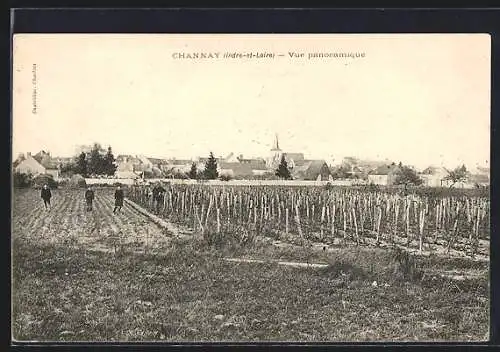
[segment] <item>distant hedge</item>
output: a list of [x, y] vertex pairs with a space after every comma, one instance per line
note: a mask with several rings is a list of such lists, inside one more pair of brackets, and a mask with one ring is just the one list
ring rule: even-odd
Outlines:
[[33, 176], [30, 174], [28, 174], [16, 172], [13, 176], [13, 186], [16, 188], [27, 188], [32, 186], [33, 184]]
[[49, 188], [53, 189], [58, 187], [58, 183], [54, 180], [53, 176], [49, 174], [39, 174], [41, 175], [37, 175], [33, 180], [33, 183], [34, 187], [39, 188], [43, 187], [43, 186], [48, 184]]

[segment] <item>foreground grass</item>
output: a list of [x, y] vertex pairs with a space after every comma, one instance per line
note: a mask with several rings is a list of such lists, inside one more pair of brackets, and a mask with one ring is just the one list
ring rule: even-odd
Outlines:
[[[394, 261], [388, 253], [347, 251], [345, 256], [311, 255], [305, 257], [325, 260], [331, 265], [325, 269], [300, 269], [268, 264], [229, 263], [223, 260], [224, 250], [207, 249], [196, 242], [175, 244], [163, 249], [163, 255], [122, 254], [118, 256], [54, 245], [40, 246], [14, 241], [13, 291], [13, 335], [16, 340], [119, 341], [421, 341], [451, 340], [460, 341], [487, 339], [489, 320], [488, 281], [484, 280], [453, 281], [437, 277], [422, 279], [417, 270], [406, 275], [396, 275], [400, 267], [392, 265]], [[273, 256], [299, 259], [296, 254], [288, 252]]]

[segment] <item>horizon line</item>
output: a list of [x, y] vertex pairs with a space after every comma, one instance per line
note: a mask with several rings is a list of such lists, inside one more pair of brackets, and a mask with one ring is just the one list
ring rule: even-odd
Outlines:
[[[362, 161], [373, 162], [383, 162], [399, 164], [401, 162], [403, 165], [416, 167], [416, 163], [404, 162], [404, 160], [398, 160], [396, 161], [386, 157], [375, 158], [353, 155], [338, 155], [338, 158], [333, 157], [329, 158], [319, 157], [305, 157], [309, 155], [302, 152], [290, 152], [279, 150], [284, 153], [303, 154], [305, 160], [323, 160], [329, 165], [341, 164], [345, 159], [350, 158]], [[113, 155], [115, 158], [121, 155], [137, 156], [142, 156], [148, 158], [152, 158], [169, 160], [184, 160], [195, 161], [196, 159], [205, 158], [210, 154], [210, 151], [206, 153], [208, 155], [185, 156], [187, 155], [163, 155], [133, 152], [135, 153], [120, 152], [116, 153], [112, 147]], [[55, 155], [50, 150], [41, 148], [36, 152], [20, 152], [15, 155], [12, 151], [12, 162], [18, 159], [21, 155], [25, 156], [29, 154], [35, 155], [43, 151], [44, 152], [50, 154], [50, 158], [74, 158], [78, 156], [76, 153], [69, 155], [63, 153]], [[214, 153], [214, 156], [218, 159], [223, 159], [230, 156], [239, 157], [241, 156], [246, 159], [266, 159], [270, 156], [260, 156], [255, 155], [249, 156], [242, 153], [234, 152], [228, 152], [224, 153]], [[490, 168], [489, 159], [484, 163], [477, 162], [473, 163], [469, 163], [462, 161], [458, 162], [455, 166], [465, 165], [469, 167], [473, 166]], [[441, 162], [430, 162], [425, 164], [427, 166], [421, 168], [441, 166], [450, 166], [449, 164]], [[104, 151], [109, 145], [98, 143]], [[92, 147], [93, 144], [89, 145], [79, 145], [75, 146], [75, 150], [79, 146]]]

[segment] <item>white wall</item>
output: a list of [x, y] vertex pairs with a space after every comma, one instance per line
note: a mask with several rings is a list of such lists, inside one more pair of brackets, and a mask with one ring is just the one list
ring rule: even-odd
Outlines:
[[438, 175], [421, 175], [423, 174], [419, 175], [423, 181], [425, 186], [434, 187], [441, 187], [442, 185], [442, 176]]
[[387, 185], [388, 181], [388, 175], [368, 175], [368, 182], [377, 185]]
[[28, 156], [27, 159], [23, 160], [15, 169], [16, 172], [29, 174], [36, 175], [41, 174], [46, 172], [45, 168], [33, 158]]
[[88, 185], [101, 184], [112, 185], [116, 183], [119, 183], [127, 185], [133, 185], [136, 181], [132, 179], [115, 179], [95, 178], [85, 178], [86, 184]]
[[[107, 184], [111, 185], [119, 182], [123, 184], [130, 185], [145, 182], [153, 183], [161, 181], [167, 183], [189, 185], [210, 185], [243, 186], [271, 186], [275, 185], [290, 186], [325, 186], [329, 181], [309, 181], [293, 180], [289, 181], [283, 180], [232, 180], [228, 181], [214, 180], [194, 180], [188, 179], [184, 180], [180, 179], [171, 179], [167, 178], [157, 179], [137, 180], [131, 179], [120, 179], [116, 178], [112, 179], [96, 178], [86, 178], [85, 180], [87, 184]], [[329, 183], [335, 184], [335, 182], [331, 182]]]
[[187, 185], [191, 184], [208, 185], [215, 185], [238, 186], [274, 186], [278, 185], [287, 186], [322, 186], [326, 185], [329, 181], [319, 181], [283, 180], [231, 180], [227, 181], [215, 180], [194, 180], [188, 179], [184, 180], [178, 179], [148, 179], [147, 181], [154, 183], [158, 181], [169, 182], [173, 184], [183, 184]]

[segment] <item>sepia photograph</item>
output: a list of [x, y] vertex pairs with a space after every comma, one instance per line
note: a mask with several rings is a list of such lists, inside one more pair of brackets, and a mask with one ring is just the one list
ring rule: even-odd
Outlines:
[[490, 34], [16, 34], [13, 38], [12, 96], [11, 339], [18, 342], [334, 342], [487, 342], [490, 338], [490, 163], [491, 41]]

